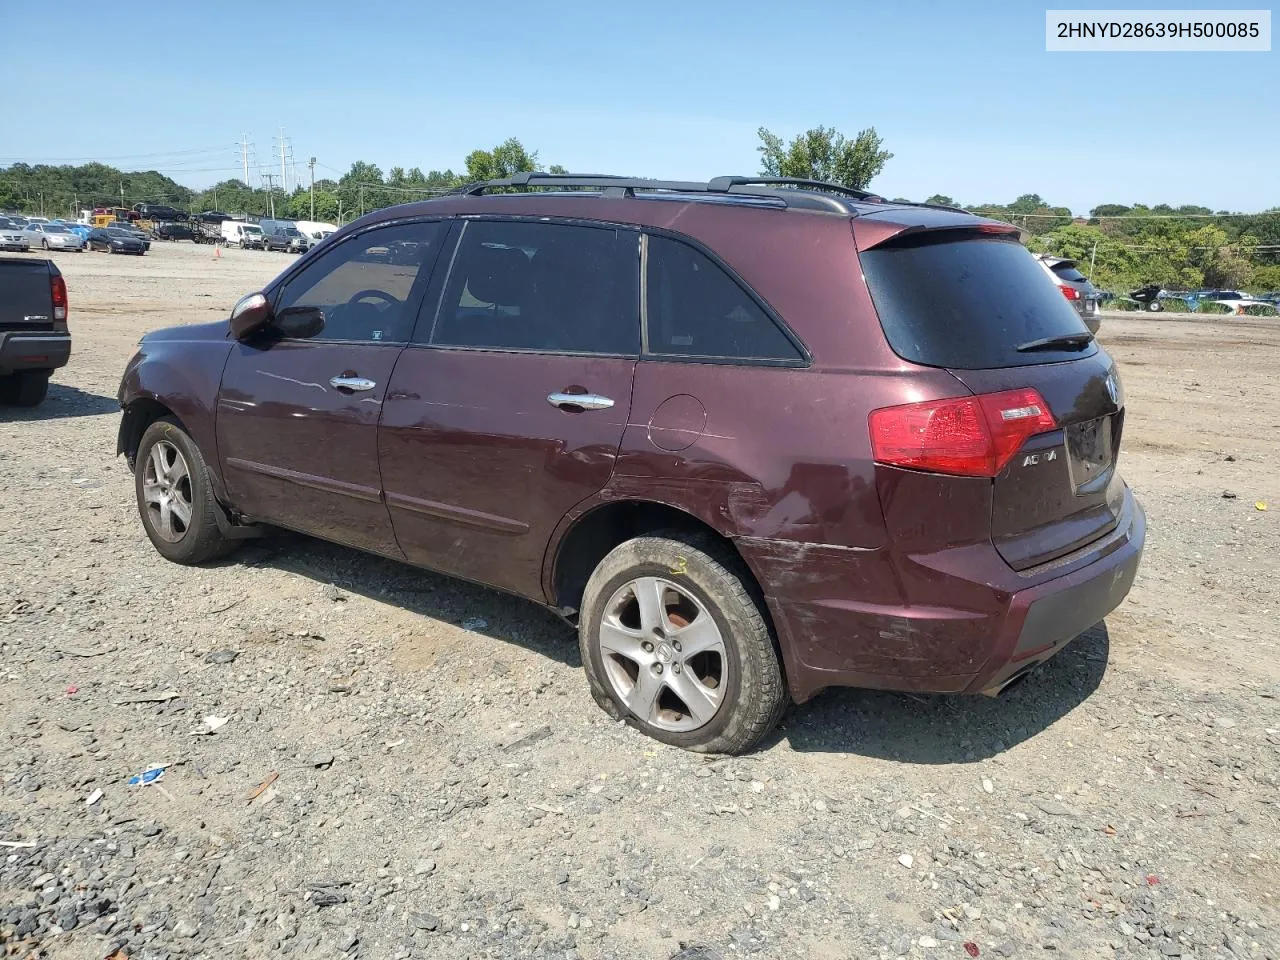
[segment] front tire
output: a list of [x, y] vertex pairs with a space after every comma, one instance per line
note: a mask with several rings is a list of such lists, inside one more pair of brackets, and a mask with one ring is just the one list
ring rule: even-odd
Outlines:
[[593, 698], [611, 717], [623, 719], [650, 737], [671, 745], [699, 752], [737, 754], [749, 750], [774, 728], [788, 701], [776, 647], [760, 602], [753, 595], [749, 573], [731, 550], [711, 538], [672, 531], [626, 541], [603, 558], [586, 585], [580, 616], [579, 635], [583, 664]]
[[1147, 307], [1148, 312], [1160, 312], [1164, 310], [1162, 303], [1158, 300], [1152, 300]]
[[152, 423], [143, 434], [134, 463], [136, 499], [144, 528], [155, 549], [168, 560], [185, 565], [197, 565], [224, 555], [238, 545], [223, 536], [215, 518], [217, 509], [205, 460], [194, 442], [175, 419], [166, 417]]

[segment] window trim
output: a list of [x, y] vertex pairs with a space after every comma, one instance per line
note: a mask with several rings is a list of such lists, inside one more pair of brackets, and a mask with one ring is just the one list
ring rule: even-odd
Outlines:
[[[498, 347], [440, 344], [433, 342], [443, 303], [444, 295], [452, 278], [452, 273], [470, 222], [501, 222], [542, 223], [629, 232], [637, 235], [637, 282], [642, 276], [639, 265], [643, 256], [643, 230], [639, 225], [581, 218], [520, 215], [478, 215], [461, 215], [456, 218], [460, 226], [454, 239], [448, 265], [439, 288], [426, 340], [420, 341], [411, 338], [408, 347], [481, 353], [502, 353], [544, 356], [591, 357], [637, 360], [643, 355], [643, 309], [639, 299], [636, 320], [640, 325], [639, 347], [634, 351], [622, 353], [615, 352], [551, 350], [515, 347]], [[637, 294], [643, 299], [643, 282]]]
[[[278, 342], [311, 344], [316, 343], [327, 343], [359, 346], [363, 345], [380, 346], [408, 346], [417, 325], [423, 302], [442, 251], [449, 241], [452, 226], [450, 217], [418, 217], [401, 218], [373, 223], [337, 241], [325, 245], [324, 256], [328, 255], [352, 240], [377, 230], [415, 224], [440, 223], [444, 225], [444, 237], [430, 263], [422, 263], [420, 270], [427, 270], [427, 280], [418, 293], [413, 292], [424, 281], [420, 275], [415, 278], [406, 307], [417, 304], [416, 309], [411, 310], [412, 319], [408, 326], [408, 339], [400, 340], [288, 338], [282, 336]], [[268, 288], [273, 313], [277, 308], [284, 291], [290, 283], [310, 265], [310, 249], [318, 249], [313, 246], [291, 267], [279, 276]]]
[[[780, 315], [741, 275], [705, 244], [691, 236], [667, 229], [642, 227], [641, 282], [642, 360], [650, 361], [725, 365], [806, 368], [812, 365], [812, 356], [807, 347]], [[648, 305], [648, 272], [649, 266], [648, 239], [650, 235], [662, 237], [691, 248], [705, 256], [732, 280], [780, 331], [800, 355], [793, 359], [733, 357], [692, 354], [651, 353], [648, 349], [649, 326]]]

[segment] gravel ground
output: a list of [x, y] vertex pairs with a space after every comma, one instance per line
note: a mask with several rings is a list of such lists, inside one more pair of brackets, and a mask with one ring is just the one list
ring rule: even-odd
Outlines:
[[[1129, 400], [1123, 470], [1150, 513], [1146, 564], [1127, 604], [1000, 701], [832, 691], [792, 711], [760, 751], [740, 759], [706, 758], [664, 747], [606, 719], [587, 695], [572, 631], [529, 603], [298, 536], [256, 541], [224, 562], [198, 570], [167, 564], [149, 546], [134, 511], [131, 475], [115, 453], [117, 379], [139, 335], [151, 327], [214, 318], [288, 262], [287, 255], [160, 244], [145, 259], [57, 254], [70, 289], [75, 352], [40, 409], [0, 415], [0, 720], [0, 955], [61, 958], [406, 957], [712, 958], [717, 957], [1280, 957], [1280, 682], [1276, 630], [1280, 502], [1275, 433], [1280, 424], [1276, 320], [1106, 318], [1102, 339], [1122, 363]], [[155, 763], [167, 767], [151, 786], [126, 783]]]

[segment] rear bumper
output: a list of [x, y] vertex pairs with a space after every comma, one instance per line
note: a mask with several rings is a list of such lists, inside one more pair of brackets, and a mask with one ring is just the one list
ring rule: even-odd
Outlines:
[[782, 648], [792, 698], [801, 703], [826, 687], [841, 686], [937, 693], [994, 692], [1054, 655], [1076, 636], [1098, 623], [1122, 602], [1133, 584], [1145, 542], [1146, 516], [1128, 489], [1116, 528], [1078, 553], [1021, 573], [1013, 571], [990, 546], [977, 553], [968, 548], [932, 570], [931, 603], [874, 602], [860, 595], [860, 586], [878, 580], [884, 567], [895, 567], [905, 560], [886, 551], [739, 539], [738, 544], [763, 587]]
[[0, 333], [0, 374], [7, 374], [26, 369], [52, 369], [64, 366], [68, 363], [71, 349], [71, 339], [70, 334], [13, 332]]

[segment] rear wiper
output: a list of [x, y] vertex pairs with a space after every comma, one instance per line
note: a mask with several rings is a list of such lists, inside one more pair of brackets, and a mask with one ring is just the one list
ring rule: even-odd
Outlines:
[[1061, 349], [1082, 349], [1095, 339], [1091, 333], [1086, 332], [1036, 339], [1019, 345], [1015, 348], [1017, 352], [1030, 352], [1042, 350]]

